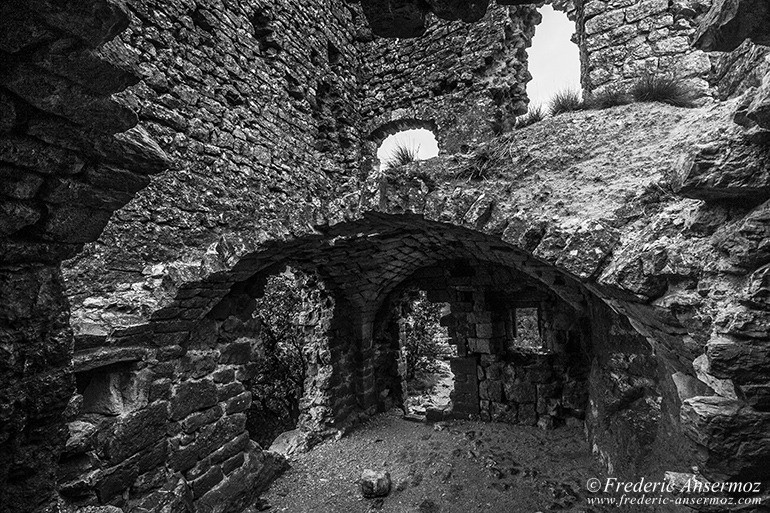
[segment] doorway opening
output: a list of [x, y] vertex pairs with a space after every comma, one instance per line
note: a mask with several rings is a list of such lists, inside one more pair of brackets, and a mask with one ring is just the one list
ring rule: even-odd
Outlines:
[[422, 416], [432, 411], [443, 412], [451, 409], [450, 395], [454, 389], [454, 375], [450, 367], [450, 359], [457, 356], [457, 347], [450, 344], [450, 336], [447, 324], [450, 314], [450, 303], [433, 302], [429, 300], [426, 291], [409, 291], [405, 296], [402, 306], [402, 314], [399, 323], [400, 330], [399, 334], [401, 353], [401, 373], [405, 381], [405, 408], [407, 414]]

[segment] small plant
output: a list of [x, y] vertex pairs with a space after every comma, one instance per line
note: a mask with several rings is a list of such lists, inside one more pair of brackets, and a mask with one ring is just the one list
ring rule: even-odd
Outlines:
[[549, 105], [550, 114], [555, 116], [563, 113], [583, 110], [585, 108], [581, 93], [580, 91], [572, 89], [566, 89], [555, 94]]
[[530, 108], [526, 114], [518, 117], [515, 124], [516, 128], [523, 128], [534, 124], [541, 121], [545, 118], [546, 114], [544, 109], [540, 104], [538, 106]]
[[590, 109], [605, 109], [616, 106], [625, 105], [631, 103], [633, 100], [630, 94], [626, 91], [620, 88], [607, 88], [590, 94], [586, 101], [586, 107]]
[[417, 161], [420, 148], [420, 144], [416, 145], [409, 141], [397, 141], [395, 146], [388, 155], [386, 161], [387, 167], [393, 167], [402, 166]]
[[641, 77], [632, 87], [630, 92], [636, 102], [658, 102], [665, 103], [679, 107], [694, 107], [694, 95], [692, 91], [682, 79], [670, 76], [651, 73], [647, 73]]
[[491, 150], [487, 145], [478, 149], [469, 160], [467, 166], [463, 168], [456, 174], [456, 178], [463, 179], [467, 181], [476, 181], [489, 179], [495, 164], [500, 160], [497, 152]]

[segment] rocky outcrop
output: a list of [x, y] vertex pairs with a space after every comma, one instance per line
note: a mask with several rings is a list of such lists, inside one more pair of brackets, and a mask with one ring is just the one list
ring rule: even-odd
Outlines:
[[723, 139], [707, 145], [701, 146], [683, 160], [672, 183], [675, 191], [682, 196], [707, 201], [720, 201], [727, 200], [758, 204], [770, 198], [770, 147], [737, 140]]
[[762, 0], [716, 0], [708, 13], [703, 19], [694, 37], [696, 45], [708, 51], [732, 51], [747, 39], [752, 39], [756, 44], [765, 45], [770, 45], [770, 35], [767, 28], [770, 23], [770, 6]]
[[[96, 240], [112, 214], [149, 182], [149, 175], [162, 171], [170, 164], [166, 155], [143, 129], [134, 127], [138, 119], [134, 110], [112, 96], [139, 81], [128, 68], [129, 54], [112, 39], [128, 25], [128, 16], [123, 4], [107, 1], [59, 3], [43, 1], [5, 3], [0, 9], [0, 57], [4, 63], [0, 78], [0, 237], [0, 286], [3, 298], [0, 319], [5, 364], [0, 369], [0, 504], [12, 511], [30, 511], [45, 508], [56, 501], [57, 465], [66, 440], [65, 421], [70, 420], [76, 408], [70, 399], [75, 388], [71, 370], [72, 334], [68, 321], [69, 311], [58, 262], [75, 254], [84, 243]], [[85, 440], [83, 431], [76, 439]]]
[[746, 111], [746, 117], [753, 121], [759, 126], [766, 130], [770, 130], [770, 72], [768, 72], [763, 81], [762, 85], [754, 96]]
[[[758, 205], [766, 198], [763, 148], [722, 143], [726, 133], [740, 140], [743, 129], [731, 124], [734, 104], [689, 111], [647, 105], [626, 107], [598, 113], [575, 114], [537, 124], [495, 144], [503, 153], [487, 147], [485, 161], [457, 156], [422, 163], [406, 176], [403, 171], [384, 176], [378, 208], [392, 212], [407, 211], [445, 222], [462, 223], [497, 235], [578, 278], [631, 321], [632, 326], [656, 348], [659, 363], [697, 381], [701, 377], [739, 406], [740, 415], [729, 414], [716, 399], [713, 407], [698, 410], [698, 420], [671, 429], [691, 438], [699, 449], [700, 471], [714, 479], [759, 471], [758, 460], [724, 460], [721, 447], [730, 443], [705, 426], [735, 422], [753, 442], [756, 459], [767, 455], [760, 423], [745, 419], [762, 419], [767, 406], [766, 386], [759, 377], [766, 374], [764, 352], [757, 349], [766, 342], [766, 316], [762, 306], [763, 268], [767, 263], [766, 203]], [[707, 203], [673, 196], [668, 183], [682, 171], [671, 155], [681, 155], [683, 163], [697, 161], [679, 192], [708, 199]], [[688, 157], [691, 147], [705, 139], [723, 150], [722, 157], [705, 160], [705, 150]], [[663, 407], [675, 415], [681, 400], [663, 395]], [[600, 186], [603, 199], [600, 211], [593, 207], [591, 191]], [[757, 172], [742, 175], [743, 167], [730, 159], [742, 159]], [[591, 141], [581, 142], [580, 128], [593, 135]], [[461, 182], [463, 176], [480, 176], [478, 182]], [[657, 121], [647, 125], [641, 118], [654, 115]], [[639, 387], [629, 386], [629, 394], [641, 393]], [[604, 130], [624, 130], [605, 137]], [[612, 416], [612, 406], [598, 417]], [[484, 165], [475, 175], [467, 169]], [[515, 181], [516, 187], [505, 187], [507, 180]], [[605, 450], [613, 443], [604, 439]], [[609, 452], [621, 450], [622, 442]]]

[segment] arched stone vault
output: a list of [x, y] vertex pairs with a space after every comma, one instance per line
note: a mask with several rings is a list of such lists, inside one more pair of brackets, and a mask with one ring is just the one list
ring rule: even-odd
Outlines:
[[[688, 376], [686, 362], [679, 362], [675, 356], [665, 359], [666, 338], [672, 336], [671, 329], [687, 332], [661, 310], [659, 314], [627, 293], [606, 287], [588, 286], [569, 271], [535, 257], [528, 251], [505, 242], [499, 237], [456, 225], [428, 220], [421, 215], [369, 213], [358, 220], [318, 228], [318, 233], [288, 240], [267, 242], [261, 250], [242, 256], [230, 270], [218, 272], [201, 282], [187, 284], [179, 290], [174, 300], [154, 314], [150, 323], [124, 330], [117, 330], [106, 340], [99, 340], [96, 349], [86, 348], [87, 337], [80, 337], [75, 359], [108, 361], [133, 348], [152, 346], [183, 350], [195, 337], [197, 322], [233, 294], [239, 295], [244, 286], [285, 262], [313, 266], [336, 299], [337, 305], [330, 341], [333, 371], [329, 391], [334, 418], [332, 426], [342, 427], [359, 416], [375, 412], [379, 403], [375, 363], [374, 327], [377, 314], [389, 295], [419, 269], [447, 260], [463, 260], [471, 263], [496, 265], [516, 270], [543, 289], [554, 294], [593, 323], [596, 357], [593, 379], [595, 409], [608, 415], [634, 401], [639, 390], [662, 401], [664, 424], [659, 425], [656, 415], [648, 412], [647, 444], [655, 440], [658, 433], [680, 433], [676, 439], [657, 438], [656, 450], [674, 447], [682, 441], [678, 410], [682, 400], [705, 389]], [[602, 440], [600, 434], [596, 445], [609, 464], [621, 469], [624, 464], [617, 461], [619, 448], [628, 446], [619, 439]], [[757, 460], [744, 460], [745, 468], [727, 470], [738, 474], [756, 471]], [[612, 372], [628, 375], [624, 382], [608, 385]], [[671, 374], [679, 374], [687, 384], [671, 383]], [[610, 387], [621, 391], [617, 397], [603, 396]], [[629, 369], [641, 361], [645, 370]], [[705, 451], [704, 462], [714, 458]], [[643, 464], [640, 468], [626, 468], [630, 473], [638, 472]]]
[[[665, 371], [659, 382], [640, 386], [658, 390], [674, 408], [665, 411], [671, 426], [681, 421], [681, 431], [699, 447], [694, 459], [709, 478], [766, 478], [768, 415], [770, 404], [767, 335], [767, 203], [727, 215], [719, 243], [728, 255], [721, 260], [672, 229], [678, 244], [696, 248], [663, 248], [657, 243], [621, 245], [613, 226], [591, 224], [572, 232], [518, 233], [515, 215], [502, 222], [488, 194], [443, 195], [441, 208], [426, 201], [426, 183], [392, 197], [393, 184], [376, 183], [381, 194], [344, 204], [349, 211], [328, 215], [356, 220], [313, 229], [304, 219], [324, 215], [308, 215], [292, 225], [298, 235], [290, 236], [281, 228], [259, 231], [260, 248], [242, 257], [229, 255], [226, 242], [203, 259], [217, 268], [158, 278], [154, 307], [109, 331], [93, 326], [79, 333], [72, 363], [72, 339], [59, 263], [98, 236], [112, 214], [171, 162], [163, 151], [185, 141], [184, 118], [141, 95], [128, 98], [146, 110], [166, 142], [163, 150], [151, 138], [131, 108], [109, 96], [139, 81], [127, 44], [112, 39], [130, 23], [125, 5], [110, 1], [58, 3], [32, 0], [3, 4], [1, 49], [10, 62], [2, 77], [2, 156], [14, 167], [0, 248], [2, 296], [14, 300], [2, 307], [4, 351], [10, 352], [2, 379], [12, 387], [3, 390], [0, 477], [4, 502], [40, 509], [55, 501], [56, 465], [66, 437], [65, 420], [71, 418], [72, 371], [88, 372], [101, 366], [135, 366], [137, 383], [147, 376], [145, 364], [159, 365], [147, 397], [149, 408], [130, 412], [110, 427], [115, 442], [103, 448], [109, 479], [98, 482], [103, 497], [117, 496], [127, 481], [163, 466], [199, 466], [182, 481], [173, 476], [148, 499], [154, 506], [180, 495], [204, 505], [238, 494], [225, 479], [213, 491], [204, 487], [225, 471], [258, 475], [265, 466], [261, 454], [241, 435], [242, 409], [247, 399], [237, 378], [240, 364], [226, 361], [211, 379], [198, 377], [171, 386], [175, 366], [195, 377], [211, 364], [206, 355], [194, 359], [183, 348], [207, 314], [236, 286], [284, 259], [317, 260], [329, 283], [351, 306], [338, 325], [352, 364], [364, 362], [376, 307], [418, 266], [452, 257], [490, 261], [518, 269], [608, 326], [602, 332], [633, 339], [636, 349], [642, 332]], [[248, 24], [268, 62], [282, 46], [269, 17], [240, 15], [229, 20]], [[171, 458], [169, 441], [162, 436], [167, 426], [204, 433], [202, 446]], [[344, 391], [353, 391], [348, 405], [337, 410], [341, 420], [368, 406], [372, 377], [362, 372]], [[441, 16], [472, 20], [484, 13], [485, 1], [459, 13], [460, 2], [427, 2]], [[713, 258], [722, 266], [695, 283], [697, 293], [679, 286], [693, 277], [687, 267], [692, 260]], [[385, 28], [400, 15], [409, 21], [423, 17], [426, 4], [393, 0]], [[196, 41], [212, 42], [210, 19], [196, 25], [185, 17], [189, 51]], [[213, 433], [205, 412], [191, 410], [185, 399], [202, 397], [213, 411], [226, 411]], [[166, 92], [168, 86], [153, 69], [145, 69], [144, 93]], [[752, 198], [739, 183], [725, 192], [707, 182], [706, 191], [718, 198]], [[760, 2], [717, 1], [705, 23], [734, 18], [722, 15], [731, 6]], [[303, 102], [306, 93], [286, 76], [287, 90], [275, 97]], [[244, 105], [242, 95], [231, 86], [222, 92], [226, 105]], [[618, 12], [592, 17], [593, 29], [607, 28]], [[92, 433], [73, 437], [64, 454], [79, 450]], [[91, 474], [75, 474], [74, 488], [90, 487]], [[329, 63], [339, 67], [340, 51], [327, 41]], [[222, 134], [222, 145], [243, 147], [242, 139]], [[209, 163], [220, 148], [206, 147], [202, 154]], [[635, 395], [631, 393], [607, 410], [610, 415]], [[751, 30], [756, 42], [766, 42], [765, 31]], [[609, 463], [621, 452], [607, 443]], [[658, 235], [642, 226], [638, 239]], [[398, 257], [377, 261], [377, 254], [391, 252]], [[419, 20], [402, 25], [416, 34]], [[708, 35], [730, 27], [719, 22]], [[242, 361], [225, 348], [226, 360]], [[654, 262], [653, 270], [635, 268]], [[261, 153], [249, 159], [271, 159]], [[11, 471], [15, 482], [5, 487]], [[340, 28], [354, 17], [349, 12]]]

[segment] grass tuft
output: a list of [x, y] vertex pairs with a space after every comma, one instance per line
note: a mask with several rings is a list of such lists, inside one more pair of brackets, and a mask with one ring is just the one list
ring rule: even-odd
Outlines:
[[420, 148], [420, 144], [416, 145], [411, 141], [397, 141], [395, 148], [387, 155], [386, 162], [387, 167], [396, 167], [405, 165], [417, 161]]
[[694, 92], [689, 88], [684, 80], [671, 76], [649, 73], [641, 77], [632, 87], [630, 92], [635, 101], [640, 102], [659, 102], [668, 104], [679, 107], [694, 107]]
[[546, 113], [542, 106], [538, 105], [538, 106], [530, 108], [526, 114], [521, 116], [517, 117], [515, 125], [516, 128], [523, 128], [534, 124], [541, 121], [546, 117]]
[[549, 110], [551, 115], [555, 116], [563, 113], [583, 110], [585, 107], [580, 90], [566, 89], [555, 94], [551, 100], [549, 106]]
[[586, 100], [586, 108], [599, 110], [631, 103], [633, 99], [627, 91], [619, 88], [607, 88], [601, 91], [591, 93]]

